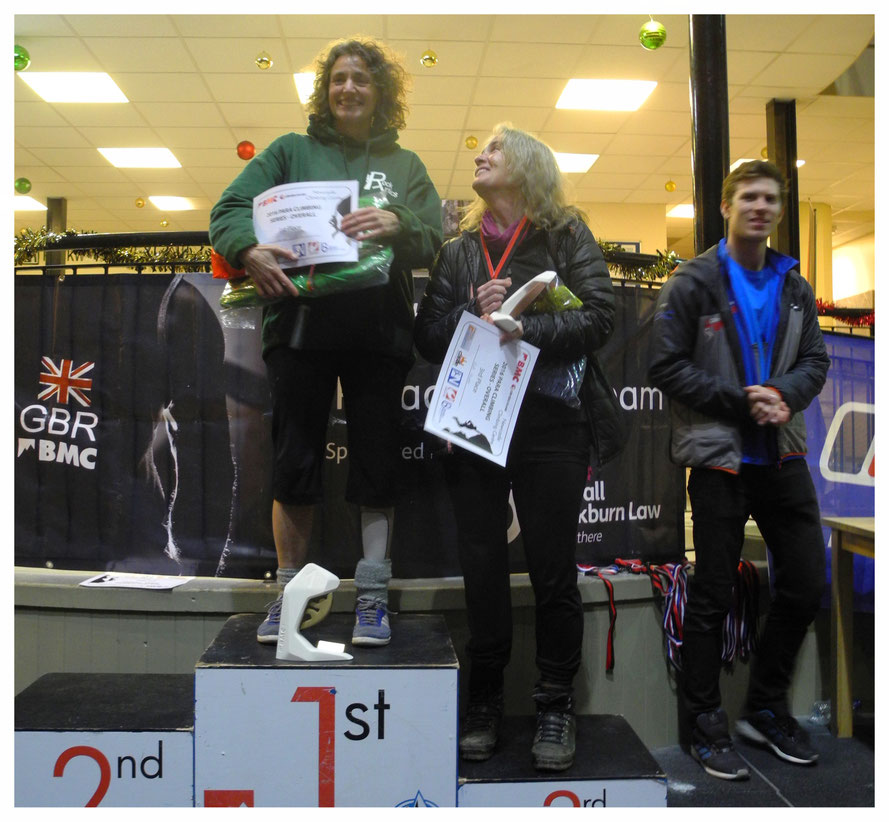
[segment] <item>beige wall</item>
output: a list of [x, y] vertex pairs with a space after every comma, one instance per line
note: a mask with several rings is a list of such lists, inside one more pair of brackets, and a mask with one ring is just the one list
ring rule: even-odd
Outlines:
[[872, 294], [875, 288], [875, 235], [871, 234], [833, 249], [833, 302], [869, 292]]
[[640, 253], [651, 254], [667, 250], [666, 227], [666, 210], [663, 204], [620, 204], [578, 203], [579, 207], [588, 214], [588, 224], [597, 240], [612, 242], [641, 242]]

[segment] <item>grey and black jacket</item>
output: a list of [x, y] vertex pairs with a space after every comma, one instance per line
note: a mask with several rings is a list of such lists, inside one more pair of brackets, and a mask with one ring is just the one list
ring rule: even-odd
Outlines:
[[[500, 276], [513, 280], [507, 297], [535, 276], [545, 271], [555, 270], [562, 281], [583, 303], [581, 308], [562, 312], [522, 316], [523, 340], [541, 349], [541, 356], [574, 359], [587, 355], [587, 366], [582, 388], [582, 405], [590, 422], [593, 446], [592, 464], [601, 465], [617, 455], [623, 446], [625, 437], [619, 406], [595, 355], [612, 334], [614, 323], [614, 295], [606, 262], [588, 227], [579, 219], [561, 229], [550, 232], [535, 226], [516, 248]], [[430, 362], [441, 363], [463, 311], [479, 314], [475, 297], [478, 286], [490, 278], [485, 266], [478, 231], [465, 231], [441, 247], [432, 268], [429, 282], [417, 314], [414, 337], [418, 351]]]
[[[660, 291], [652, 328], [649, 379], [670, 398], [672, 427], [671, 458], [680, 465], [723, 469], [737, 474], [742, 463], [742, 433], [745, 426], [754, 426], [744, 389], [741, 344], [733, 316], [734, 305], [729, 302], [728, 279], [718, 257], [716, 245], [697, 257], [681, 264]], [[800, 276], [798, 264], [787, 272], [781, 296], [780, 315], [770, 378], [763, 383], [777, 390], [792, 412], [790, 422], [775, 429], [777, 461], [806, 454], [806, 432], [802, 413], [824, 386], [830, 362], [818, 322], [814, 296], [808, 283]]]

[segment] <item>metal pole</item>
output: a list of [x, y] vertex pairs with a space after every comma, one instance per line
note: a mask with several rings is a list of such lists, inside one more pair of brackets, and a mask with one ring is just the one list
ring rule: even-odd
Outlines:
[[[46, 227], [48, 231], [58, 234], [63, 233], [67, 228], [67, 200], [63, 198], [47, 197], [47, 204]], [[64, 265], [66, 255], [64, 251], [46, 251], [45, 258], [47, 265]]]
[[695, 251], [699, 254], [719, 241], [726, 232], [720, 209], [722, 181], [728, 172], [729, 160], [729, 137], [725, 22], [724, 15], [689, 15], [690, 98], [692, 118], [692, 159], [695, 218]]
[[770, 161], [780, 169], [788, 181], [789, 185], [783, 218], [771, 236], [771, 247], [798, 260], [800, 255], [799, 200], [798, 174], [797, 169], [797, 144], [795, 100], [779, 100], [773, 99], [767, 103], [766, 109], [767, 119], [767, 148]]

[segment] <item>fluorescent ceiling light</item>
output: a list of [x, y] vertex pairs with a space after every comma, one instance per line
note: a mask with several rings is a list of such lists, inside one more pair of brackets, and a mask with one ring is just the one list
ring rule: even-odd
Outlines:
[[666, 214], [668, 218], [694, 219], [694, 205], [689, 203], [690, 204], [681, 204], [677, 205]]
[[98, 148], [99, 152], [114, 166], [120, 168], [178, 168], [182, 166], [169, 149], [163, 148]]
[[555, 157], [559, 168], [563, 173], [585, 173], [595, 163], [599, 156], [595, 154], [588, 154], [566, 153], [554, 152]]
[[570, 79], [566, 85], [556, 105], [556, 109], [575, 109], [609, 111], [636, 111], [653, 91], [657, 84], [653, 81], [583, 79]]
[[17, 72], [18, 76], [46, 101], [53, 103], [127, 103], [128, 99], [108, 74], [103, 72]]
[[299, 100], [303, 104], [307, 103], [314, 89], [314, 72], [300, 72], [293, 75]]
[[174, 196], [149, 196], [150, 202], [156, 207], [161, 210], [168, 211], [175, 211], [194, 210], [195, 207], [190, 200], [184, 197]]
[[40, 203], [30, 196], [14, 196], [14, 211], [47, 211], [47, 206]]

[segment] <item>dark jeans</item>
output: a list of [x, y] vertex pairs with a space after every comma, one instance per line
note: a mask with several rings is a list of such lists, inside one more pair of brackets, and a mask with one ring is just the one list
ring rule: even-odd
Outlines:
[[689, 586], [683, 632], [683, 694], [690, 717], [719, 708], [721, 703], [719, 687], [722, 646], [722, 623], [732, 604], [732, 592], [744, 538], [744, 527], [749, 515], [755, 520], [773, 558], [775, 592], [752, 666], [747, 699], [747, 710], [771, 709], [777, 713], [787, 713], [787, 694], [798, 652], [809, 625], [818, 613], [825, 584], [825, 549], [816, 492], [804, 459], [792, 459], [779, 466], [743, 466], [738, 476], [720, 470], [692, 469], [688, 486], [693, 518], [693, 534], [696, 557], [694, 574]]
[[511, 487], [528, 569], [535, 597], [536, 661], [542, 681], [568, 691], [581, 661], [583, 617], [575, 560], [577, 522], [588, 469], [590, 434], [584, 414], [553, 402], [527, 396], [514, 434], [506, 469], [457, 448], [446, 460], [446, 475], [458, 529], [459, 557], [464, 579], [470, 638], [467, 647], [470, 664], [469, 699], [480, 699], [503, 688], [503, 671], [511, 656], [512, 624], [507, 530], [509, 523], [509, 493]]

